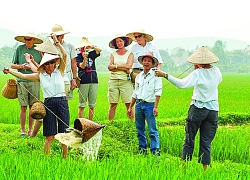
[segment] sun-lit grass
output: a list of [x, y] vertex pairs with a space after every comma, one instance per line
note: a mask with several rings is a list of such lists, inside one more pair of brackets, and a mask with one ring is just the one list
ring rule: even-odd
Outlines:
[[[219, 87], [219, 96], [220, 114], [235, 113], [244, 114], [248, 114], [250, 111], [250, 95], [249, 91], [250, 83], [250, 74], [223, 74], [223, 80]], [[192, 94], [192, 88], [188, 89], [178, 89], [168, 82], [167, 80], [163, 79], [163, 92], [158, 109], [159, 113], [158, 119], [177, 118], [186, 116]], [[100, 122], [107, 121], [107, 114], [109, 106], [107, 97], [108, 83], [109, 73], [99, 73], [99, 87], [97, 101], [97, 105], [95, 109], [94, 121]], [[2, 117], [1, 122], [12, 123], [19, 123], [19, 107], [17, 99], [7, 99], [2, 96], [0, 98], [1, 111], [4, 112]], [[74, 92], [74, 99], [69, 101], [69, 105], [71, 118], [71, 123], [77, 118], [78, 106], [78, 95], [77, 88]], [[125, 106], [123, 103], [119, 103], [117, 109], [115, 120], [123, 119], [127, 119]], [[0, 75], [1, 78], [0, 87], [3, 87], [8, 78], [14, 78], [10, 75]], [[86, 107], [85, 115], [87, 116], [87, 109]]]
[[[150, 154], [146, 157], [137, 154], [137, 141], [135, 124], [126, 117], [126, 111], [125, 107], [121, 102], [118, 106], [114, 122], [107, 121], [107, 113], [109, 105], [107, 99], [107, 84], [109, 73], [99, 73], [99, 87], [97, 103], [95, 110], [94, 121], [104, 124], [102, 142], [97, 160], [93, 161], [87, 161], [82, 158], [82, 152], [77, 151], [70, 149], [68, 160], [61, 159], [61, 151], [60, 144], [56, 141], [52, 145], [51, 154], [48, 156], [43, 154], [43, 147], [44, 139], [41, 130], [36, 138], [19, 137], [20, 132], [19, 117], [19, 106], [17, 98], [12, 100], [0, 97], [1, 112], [0, 125], [0, 169], [1, 179], [54, 179], [130, 179], [217, 179], [241, 179], [247, 180], [250, 176], [250, 146], [249, 142], [250, 132], [250, 125], [245, 121], [241, 125], [234, 124], [220, 125], [212, 145], [212, 166], [204, 173], [201, 165], [197, 161], [199, 135], [196, 137], [194, 157], [191, 162], [185, 163], [180, 159], [184, 135], [184, 127], [185, 119], [191, 99], [192, 89], [178, 89], [163, 79], [164, 86], [159, 108], [158, 126], [162, 153], [160, 157], [154, 157]], [[233, 118], [249, 118], [250, 107], [249, 104], [250, 96], [249, 92], [250, 82], [250, 74], [223, 74], [223, 81], [219, 87], [220, 116], [226, 118], [229, 114], [233, 114], [230, 122], [234, 122]], [[71, 126], [77, 117], [78, 105], [78, 98], [77, 90], [74, 90], [74, 100], [69, 101], [71, 120]], [[14, 78], [9, 75], [0, 75], [1, 78], [0, 87], [3, 87], [8, 78]]]

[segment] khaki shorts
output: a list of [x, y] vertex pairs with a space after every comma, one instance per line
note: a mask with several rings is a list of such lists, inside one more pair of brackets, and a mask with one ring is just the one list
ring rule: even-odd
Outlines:
[[108, 92], [108, 102], [111, 103], [119, 103], [119, 99], [121, 95], [122, 101], [124, 103], [130, 103], [132, 98], [132, 96], [131, 98], [134, 89], [133, 87], [133, 83], [129, 80], [120, 80], [114, 79], [116, 80], [110, 79], [108, 82], [108, 87], [109, 85]]
[[88, 84], [80, 84], [79, 91], [78, 90], [79, 101], [79, 105], [77, 106], [82, 107], [86, 107], [87, 101], [88, 103], [89, 108], [94, 108], [96, 105], [96, 101], [98, 88], [98, 84], [96, 83], [90, 83]]
[[72, 100], [73, 98], [73, 91], [74, 90], [70, 89], [69, 93], [66, 97], [67, 100]]
[[34, 105], [32, 104], [39, 100], [40, 100], [40, 83], [38, 82], [20, 82], [17, 84], [18, 98], [20, 106], [23, 106]]

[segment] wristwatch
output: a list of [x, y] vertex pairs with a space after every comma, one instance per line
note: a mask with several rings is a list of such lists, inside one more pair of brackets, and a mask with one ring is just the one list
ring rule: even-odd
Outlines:
[[168, 75], [167, 72], [164, 76], [164, 78], [168, 79]]

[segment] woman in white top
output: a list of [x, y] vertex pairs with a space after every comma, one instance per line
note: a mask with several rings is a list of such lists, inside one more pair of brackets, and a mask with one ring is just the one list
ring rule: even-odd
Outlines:
[[[19, 72], [14, 71], [8, 68], [4, 68], [4, 73], [9, 73], [17, 77], [28, 80], [40, 82], [45, 100], [44, 99], [44, 104], [46, 108], [46, 114], [43, 120], [43, 135], [46, 137], [44, 145], [44, 152], [49, 155], [50, 151], [50, 148], [56, 134], [66, 132], [66, 128], [68, 128], [69, 124], [69, 115], [68, 102], [66, 99], [65, 87], [64, 78], [64, 72], [66, 65], [66, 59], [67, 55], [61, 44], [57, 40], [55, 34], [52, 34], [52, 37], [56, 46], [58, 46], [62, 55], [62, 57], [55, 55], [44, 53], [43, 57], [39, 66], [37, 69], [38, 71], [31, 74], [23, 74]], [[65, 144], [61, 144], [62, 148], [62, 152], [63, 158], [66, 158], [68, 153], [68, 149]], [[31, 61], [31, 56], [26, 52], [25, 57], [32, 69], [34, 65]], [[57, 60], [60, 60], [59, 65], [57, 65]]]
[[206, 48], [203, 46], [190, 56], [187, 61], [194, 64], [195, 70], [183, 79], [176, 78], [160, 70], [155, 71], [156, 75], [160, 77], [165, 77], [170, 82], [174, 85], [179, 88], [187, 88], [194, 87], [192, 98], [186, 121], [186, 127], [185, 129], [186, 133], [182, 153], [182, 160], [191, 160], [194, 148], [194, 141], [198, 130], [200, 130], [200, 140], [199, 157], [199, 162], [203, 164], [204, 172], [210, 163], [210, 153], [211, 143], [215, 136], [217, 128], [218, 118], [219, 105], [218, 100], [218, 86], [222, 80], [222, 75], [219, 68], [212, 66], [211, 63], [219, 62], [219, 58]]
[[[111, 72], [110, 77], [108, 83], [108, 100], [110, 104], [110, 106], [108, 112], [108, 118], [109, 120], [113, 120], [115, 115], [117, 104], [118, 106], [119, 99], [121, 95], [122, 101], [123, 102], [128, 110], [131, 101], [131, 97], [133, 92], [133, 84], [130, 79], [130, 69], [132, 68], [133, 60], [133, 54], [124, 47], [126, 47], [132, 43], [132, 39], [126, 36], [121, 35], [117, 35], [116, 37], [109, 42], [109, 47], [114, 49], [118, 49], [115, 52], [111, 53], [108, 66], [109, 71]], [[128, 117], [132, 120], [134, 120], [134, 115], [130, 117]]]

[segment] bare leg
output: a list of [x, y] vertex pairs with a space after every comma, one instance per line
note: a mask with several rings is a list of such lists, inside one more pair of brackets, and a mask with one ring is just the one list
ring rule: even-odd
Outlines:
[[49, 153], [50, 155], [50, 150], [52, 143], [54, 139], [54, 136], [46, 136], [46, 138], [44, 144], [44, 153], [48, 155]]
[[67, 158], [68, 152], [68, 148], [65, 144], [61, 144], [62, 150], [62, 156], [65, 160]]
[[[29, 110], [28, 121], [29, 119], [28, 123], [29, 121], [28, 130], [28, 135], [30, 136], [32, 132], [32, 131], [34, 120], [31, 116], [31, 115]], [[30, 110], [32, 106], [29, 106]]]
[[[130, 119], [130, 120], [134, 121], [134, 111], [132, 107], [131, 117], [130, 115], [130, 117], [128, 116]], [[127, 109], [127, 112], [130, 105], [130, 103], [125, 103], [125, 105]]]
[[21, 133], [24, 134], [26, 133], [25, 128], [26, 114], [27, 106], [21, 106], [20, 111], [20, 121], [21, 129]]
[[110, 106], [108, 112], [108, 118], [111, 122], [113, 120], [115, 115], [117, 104], [118, 103], [110, 103]]
[[203, 164], [204, 172], [206, 171], [208, 165], [207, 164]]
[[88, 116], [89, 120], [92, 120], [94, 115], [94, 108], [89, 108], [89, 112]]
[[43, 122], [40, 120], [36, 120], [34, 126], [34, 128], [30, 136], [33, 137], [35, 137], [39, 131], [40, 127], [41, 127]]
[[79, 118], [83, 118], [84, 116], [83, 117], [84, 113], [84, 107], [79, 107], [78, 112], [78, 116]]

